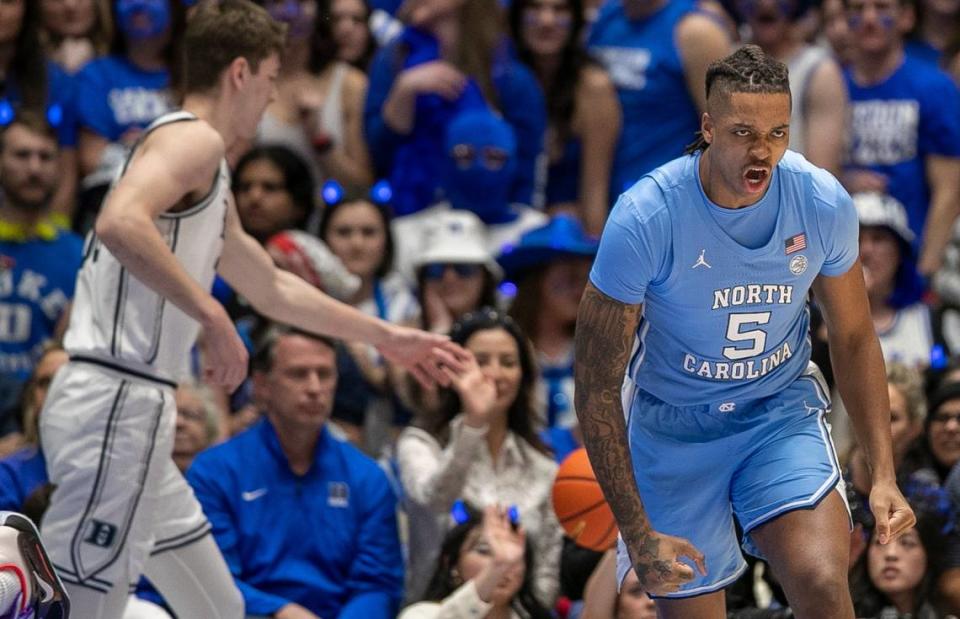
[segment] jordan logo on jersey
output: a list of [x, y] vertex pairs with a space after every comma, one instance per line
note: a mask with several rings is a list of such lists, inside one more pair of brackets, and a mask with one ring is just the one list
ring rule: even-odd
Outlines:
[[702, 249], [699, 256], [697, 260], [691, 268], [695, 269], [702, 266], [708, 268], [712, 268], [710, 264], [709, 265], [705, 259], [705, 249]]

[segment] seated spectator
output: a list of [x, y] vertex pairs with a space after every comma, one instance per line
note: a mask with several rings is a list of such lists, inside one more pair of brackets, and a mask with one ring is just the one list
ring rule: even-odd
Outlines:
[[496, 257], [505, 245], [515, 244], [523, 233], [546, 223], [547, 216], [529, 206], [510, 202], [509, 191], [516, 173], [517, 143], [513, 130], [508, 123], [487, 109], [465, 111], [450, 121], [445, 134], [445, 159], [442, 165], [441, 185], [445, 199], [422, 211], [394, 218], [392, 226], [396, 243], [396, 269], [408, 277], [413, 277], [412, 263], [424, 246], [423, 234], [439, 214], [452, 209], [472, 212], [482, 220], [486, 228], [486, 244], [489, 252]]
[[439, 556], [441, 539], [450, 527], [449, 508], [459, 498], [478, 506], [516, 504], [537, 558], [533, 579], [534, 591], [541, 604], [551, 608], [558, 593], [562, 533], [552, 507], [551, 492], [556, 466], [534, 429], [538, 417], [534, 409], [533, 392], [537, 371], [524, 335], [510, 319], [494, 310], [485, 309], [462, 317], [451, 330], [451, 339], [470, 352], [462, 371], [446, 369], [453, 388], [443, 391], [440, 409], [422, 414], [398, 438], [397, 457], [409, 521], [409, 572], [407, 600], [420, 600]]
[[23, 109], [0, 135], [0, 186], [3, 196], [0, 206], [0, 310], [3, 326], [0, 330], [0, 435], [9, 430], [4, 421], [4, 412], [15, 406], [20, 387], [30, 374], [48, 339], [59, 337], [64, 329], [82, 255], [82, 242], [80, 238], [51, 224], [49, 219], [59, 180], [59, 153], [55, 132], [42, 115]]
[[23, 432], [13, 450], [8, 450], [5, 445], [0, 456], [0, 511], [22, 511], [29, 496], [48, 481], [44, 458], [39, 446], [38, 423], [48, 387], [58, 369], [67, 362], [68, 357], [65, 351], [58, 346], [51, 346], [40, 358], [25, 388], [23, 400]]
[[330, 33], [335, 46], [337, 59], [348, 63], [365, 73], [377, 48], [377, 43], [370, 29], [371, 8], [365, 0], [320, 0], [319, 20], [330, 22]]
[[918, 251], [918, 272], [930, 277], [940, 268], [960, 204], [960, 114], [960, 91], [947, 75], [937, 68], [904, 53], [903, 37], [913, 24], [913, 10], [909, 0], [895, 0], [881, 4], [870, 0], [845, 0], [854, 48], [851, 65], [845, 71], [852, 111], [843, 181], [849, 193], [876, 192], [891, 195], [905, 206], [909, 226], [916, 238], [914, 243]]
[[415, 262], [421, 316], [420, 327], [439, 333], [448, 333], [455, 322], [467, 313], [496, 305], [496, 287], [504, 273], [487, 248], [483, 224], [476, 216], [466, 211], [452, 210], [441, 213], [434, 218], [424, 235], [423, 250]]
[[477, 511], [458, 501], [453, 516], [457, 524], [444, 538], [435, 570], [423, 601], [408, 607], [400, 614], [400, 619], [453, 619], [510, 618], [548, 619], [553, 615], [533, 596], [532, 567], [536, 560], [521, 523], [513, 525], [504, 506], [489, 505], [483, 510], [482, 517]]
[[549, 164], [545, 194], [545, 206], [552, 211], [565, 210], [577, 214], [590, 234], [600, 236], [611, 202], [608, 194], [614, 152], [620, 136], [621, 112], [616, 90], [606, 71], [586, 54], [583, 45], [584, 9], [582, 0], [516, 0], [509, 5], [509, 24], [519, 57], [534, 72], [545, 94], [549, 121], [546, 148]]
[[[392, 268], [394, 240], [391, 230], [389, 204], [381, 201], [385, 196], [373, 190], [368, 196], [358, 192], [345, 192], [329, 183], [324, 190], [327, 206], [320, 224], [319, 236], [350, 273], [361, 280], [359, 290], [347, 302], [365, 313], [395, 323], [410, 323], [416, 320], [420, 310], [408, 282]], [[369, 453], [379, 454], [385, 444], [391, 440], [390, 432], [395, 410], [388, 388], [388, 370], [379, 353], [371, 347], [347, 342], [339, 355], [338, 368], [340, 379], [334, 415], [337, 424], [355, 444], [362, 445]]]
[[82, 199], [81, 212], [75, 226], [83, 231], [91, 227], [101, 199], [117, 171], [123, 164], [127, 154], [142, 132], [154, 120], [174, 107], [170, 73], [179, 36], [184, 27], [184, 14], [180, 1], [114, 0], [112, 17], [116, 28], [108, 55], [91, 61], [76, 74], [75, 99], [77, 121], [79, 126], [79, 162], [83, 188], [90, 191]]
[[499, 26], [500, 9], [497, 0], [472, 0], [468, 2], [450, 2], [446, 0], [420, 0], [408, 12], [408, 27], [395, 39], [376, 54], [370, 70], [370, 88], [365, 107], [365, 128], [378, 175], [388, 176], [395, 191], [394, 206], [396, 214], [402, 216], [424, 209], [434, 203], [441, 182], [444, 159], [444, 139], [448, 124], [459, 112], [493, 106], [515, 131], [517, 148], [516, 171], [507, 193], [510, 202], [540, 206], [537, 178], [537, 161], [543, 149], [546, 119], [543, 97], [535, 79], [526, 67], [512, 57]]
[[363, 108], [367, 87], [367, 79], [363, 72], [338, 59], [336, 46], [331, 36], [329, 14], [318, 16], [318, 5], [325, 0], [267, 0], [264, 4], [274, 18], [287, 24], [287, 41], [282, 57], [281, 71], [277, 84], [277, 98], [268, 106], [259, 126], [257, 143], [263, 145], [284, 145], [296, 152], [309, 166], [316, 184], [332, 178], [347, 186], [362, 187], [370, 185], [373, 179], [370, 160], [363, 134]]
[[270, 329], [253, 361], [255, 389], [265, 408], [265, 418], [241, 434], [199, 455], [186, 475], [213, 526], [214, 536], [244, 597], [247, 615], [282, 619], [353, 618], [373, 619], [394, 617], [402, 594], [403, 566], [396, 520], [396, 499], [386, 477], [377, 464], [346, 443], [334, 438], [327, 427], [337, 380], [335, 345], [329, 340], [287, 328], [277, 327]]
[[922, 286], [916, 275], [913, 245], [914, 235], [908, 226], [906, 213], [899, 201], [886, 194], [854, 194], [853, 201], [860, 221], [860, 234], [859, 239], [860, 255], [873, 323], [886, 361], [898, 361], [911, 366], [923, 367], [929, 364], [934, 341], [930, 308], [920, 301]]
[[546, 409], [546, 417], [538, 421], [538, 429], [547, 428], [546, 438], [559, 462], [579, 444], [579, 432], [573, 397], [574, 331], [580, 301], [598, 245], [596, 240], [587, 236], [577, 220], [567, 215], [557, 215], [548, 225], [526, 233], [517, 245], [505, 251], [499, 259], [509, 279], [517, 284], [517, 292], [510, 309], [510, 314], [524, 332], [528, 334], [535, 350], [540, 371], [538, 391]]
[[107, 0], [39, 0], [40, 9], [41, 37], [48, 59], [55, 63], [67, 73], [72, 75], [88, 62], [107, 53], [112, 35], [109, 4]]
[[308, 219], [316, 213], [314, 201], [314, 186], [309, 171], [303, 160], [292, 151], [282, 146], [266, 146], [255, 148], [245, 154], [236, 164], [233, 174], [233, 188], [238, 214], [245, 231], [263, 244], [273, 235], [284, 230], [295, 229], [305, 229]]
[[936, 609], [936, 582], [941, 566], [943, 543], [942, 534], [943, 520], [936, 515], [916, 509], [917, 524], [889, 543], [880, 544], [875, 530], [871, 536], [869, 545], [864, 556], [851, 572], [851, 588], [857, 617], [868, 619], [881, 619], [903, 617], [911, 617], [917, 619], [935, 619], [941, 616]]
[[657, 619], [656, 605], [644, 591], [634, 570], [629, 570], [621, 585], [616, 582], [616, 549], [611, 549], [604, 553], [603, 557], [588, 581], [584, 595], [584, 605], [578, 619]]

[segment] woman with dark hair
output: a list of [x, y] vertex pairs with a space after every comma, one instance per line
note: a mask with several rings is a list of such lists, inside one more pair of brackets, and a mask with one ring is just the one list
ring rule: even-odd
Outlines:
[[48, 59], [56, 63], [69, 74], [73, 74], [89, 61], [108, 53], [113, 34], [110, 6], [108, 0], [40, 0], [41, 40], [46, 50]]
[[371, 10], [369, 4], [364, 0], [320, 0], [320, 9], [319, 20], [329, 22], [329, 34], [334, 44], [337, 59], [350, 64], [365, 73], [377, 47], [376, 41], [371, 32], [369, 24]]
[[273, 235], [283, 230], [304, 229], [310, 216], [314, 213], [314, 185], [309, 169], [297, 154], [282, 146], [264, 146], [255, 148], [245, 154], [237, 164], [233, 176], [233, 188], [238, 213], [245, 230], [263, 244]]
[[456, 526], [448, 532], [443, 541], [435, 572], [422, 602], [410, 606], [401, 613], [400, 619], [434, 619], [440, 617], [448, 619], [519, 619], [523, 617], [531, 619], [548, 619], [552, 614], [533, 596], [531, 576], [535, 559], [524, 528], [511, 522], [508, 511], [496, 505], [489, 505], [481, 512], [458, 501], [453, 511]]
[[449, 123], [462, 112], [488, 107], [499, 111], [515, 132], [517, 147], [517, 167], [509, 184], [509, 202], [540, 206], [540, 189], [537, 182], [537, 162], [542, 151], [546, 122], [543, 96], [532, 74], [523, 64], [513, 58], [503, 36], [500, 19], [502, 11], [498, 0], [409, 0], [403, 8], [406, 29], [376, 54], [370, 70], [370, 88], [364, 111], [366, 133], [378, 174], [388, 175], [395, 191], [394, 206], [397, 217], [417, 212], [434, 204], [440, 188], [446, 159], [445, 136]]
[[76, 77], [75, 91], [77, 120], [79, 128], [79, 160], [84, 189], [101, 188], [90, 194], [85, 206], [97, 210], [99, 198], [143, 130], [155, 119], [173, 109], [174, 101], [172, 72], [175, 67], [177, 43], [185, 27], [185, 16], [180, 2], [176, 0], [114, 0], [112, 17], [116, 27], [108, 55], [93, 60], [80, 70]]
[[458, 497], [478, 505], [515, 504], [533, 545], [537, 562], [533, 576], [535, 596], [543, 605], [551, 608], [558, 591], [562, 534], [551, 504], [551, 489], [557, 467], [537, 434], [534, 387], [538, 376], [526, 337], [509, 317], [489, 308], [463, 316], [452, 328], [451, 339], [465, 348], [468, 354], [462, 371], [446, 370], [453, 387], [440, 393], [440, 406], [434, 411], [422, 413], [400, 436], [396, 450], [409, 520], [408, 600], [420, 598], [440, 551], [439, 542], [449, 525], [446, 517], [450, 506]]
[[367, 147], [363, 137], [362, 110], [368, 82], [363, 72], [338, 59], [337, 46], [332, 36], [329, 14], [319, 13], [319, 4], [324, 0], [267, 0], [264, 5], [275, 19], [288, 24], [287, 43], [282, 56], [282, 68], [277, 84], [277, 97], [266, 110], [259, 128], [257, 140], [258, 144], [280, 144], [290, 148], [308, 162], [317, 184], [330, 177], [344, 185], [357, 188], [371, 184], [373, 179]]
[[584, 15], [582, 0], [516, 0], [510, 4], [509, 17], [510, 28], [519, 58], [533, 70], [545, 94], [548, 116], [546, 150], [549, 160], [545, 200], [547, 208], [568, 209], [577, 213], [589, 233], [600, 236], [609, 206], [610, 173], [621, 124], [621, 111], [615, 88], [606, 71], [586, 54], [582, 42]]
[[857, 617], [884, 619], [888, 617], [911, 617], [915, 619], [936, 619], [941, 616], [935, 609], [936, 584], [941, 568], [944, 520], [938, 515], [916, 508], [917, 524], [897, 538], [884, 545], [878, 541], [876, 531], [872, 534], [867, 550], [851, 571], [851, 590]]

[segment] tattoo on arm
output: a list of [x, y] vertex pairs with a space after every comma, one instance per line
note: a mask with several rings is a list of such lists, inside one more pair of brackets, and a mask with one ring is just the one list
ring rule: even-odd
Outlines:
[[615, 516], [641, 582], [670, 572], [670, 564], [659, 559], [659, 539], [648, 535], [652, 530], [639, 495], [633, 471], [621, 396], [621, 389], [641, 312], [641, 306], [624, 304], [605, 295], [589, 283], [581, 301], [576, 332], [575, 369], [575, 404], [583, 437], [596, 477]]

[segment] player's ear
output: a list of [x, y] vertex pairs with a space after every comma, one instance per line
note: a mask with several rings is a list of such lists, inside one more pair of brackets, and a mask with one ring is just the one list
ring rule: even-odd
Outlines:
[[714, 124], [709, 112], [703, 112], [701, 118], [701, 134], [704, 141], [708, 144], [712, 143], [714, 135]]
[[250, 73], [250, 69], [249, 64], [245, 58], [241, 57], [237, 57], [231, 62], [226, 71], [226, 75], [229, 82], [236, 90], [240, 90], [249, 77]]

